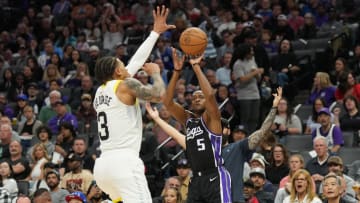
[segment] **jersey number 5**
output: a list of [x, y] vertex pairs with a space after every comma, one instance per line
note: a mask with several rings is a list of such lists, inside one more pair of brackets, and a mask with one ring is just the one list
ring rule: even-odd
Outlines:
[[97, 120], [100, 125], [99, 134], [100, 139], [103, 141], [108, 139], [109, 137], [109, 133], [107, 123], [107, 116], [105, 112], [99, 112], [97, 116]]
[[204, 138], [201, 138], [196, 140], [197, 142], [198, 151], [204, 151], [205, 149], [205, 147]]

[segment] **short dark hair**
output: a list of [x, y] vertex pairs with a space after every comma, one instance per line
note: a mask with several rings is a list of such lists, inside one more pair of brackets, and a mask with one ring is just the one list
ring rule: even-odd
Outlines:
[[117, 65], [117, 61], [115, 57], [111, 57], [110, 56], [106, 57], [103, 57], [98, 60], [97, 61], [95, 65], [95, 74], [96, 80], [102, 84], [103, 84], [112, 79], [112, 76], [115, 70]]
[[51, 140], [52, 134], [52, 132], [50, 128], [46, 125], [43, 125], [39, 126], [36, 130], [36, 134], [39, 139], [39, 134], [44, 130], [46, 131], [48, 135], [48, 139]]
[[42, 195], [44, 194], [42, 193], [48, 192], [49, 194], [49, 191], [45, 188], [41, 188], [37, 189], [34, 193], [33, 198], [34, 199]]

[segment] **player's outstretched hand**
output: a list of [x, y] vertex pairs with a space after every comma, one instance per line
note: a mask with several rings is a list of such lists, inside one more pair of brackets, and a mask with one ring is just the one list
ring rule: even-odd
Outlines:
[[145, 63], [143, 67], [143, 69], [147, 74], [151, 76], [152, 74], [156, 73], [160, 73], [160, 68], [158, 64], [154, 63]]
[[172, 47], [172, 55], [174, 67], [175, 72], [176, 71], [180, 71], [182, 70], [185, 59], [185, 55], [182, 55], [181, 58], [178, 54], [176, 49]]
[[196, 64], [200, 64], [200, 63], [204, 56], [204, 52], [203, 54], [194, 58], [190, 57], [189, 56], [189, 61], [192, 66]]
[[156, 107], [153, 108], [150, 104], [150, 102], [146, 102], [145, 106], [147, 111], [151, 117], [151, 118], [155, 119], [159, 118], [159, 113], [157, 109], [156, 108]]
[[277, 107], [279, 103], [280, 99], [281, 101], [282, 95], [282, 87], [278, 87], [277, 89], [277, 93], [273, 93], [274, 98], [273, 101], [273, 107]]
[[167, 19], [169, 13], [169, 9], [167, 8], [163, 5], [164, 6], [157, 6], [153, 11], [153, 16], [154, 20], [153, 31], [159, 33], [157, 34], [161, 34], [167, 30], [176, 28], [176, 26], [174, 25], [169, 25], [166, 23], [166, 19]]

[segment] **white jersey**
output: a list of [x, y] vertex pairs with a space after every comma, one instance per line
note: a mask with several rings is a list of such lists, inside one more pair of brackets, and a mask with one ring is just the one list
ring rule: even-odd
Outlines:
[[117, 98], [116, 93], [118, 86], [122, 81], [120, 80], [112, 80], [101, 86], [97, 89], [94, 101], [94, 107], [97, 113], [98, 128], [100, 141], [100, 148], [102, 153], [117, 150], [130, 150], [139, 153], [142, 139], [142, 119], [141, 110], [138, 101], [138, 99], [134, 105], [127, 105], [123, 103]]

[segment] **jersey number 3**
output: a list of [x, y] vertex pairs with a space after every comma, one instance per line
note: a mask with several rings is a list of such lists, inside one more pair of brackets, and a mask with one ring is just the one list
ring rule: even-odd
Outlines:
[[108, 139], [109, 137], [109, 133], [107, 123], [107, 116], [105, 112], [99, 112], [97, 116], [97, 120], [100, 125], [99, 134], [100, 139], [103, 141]]

